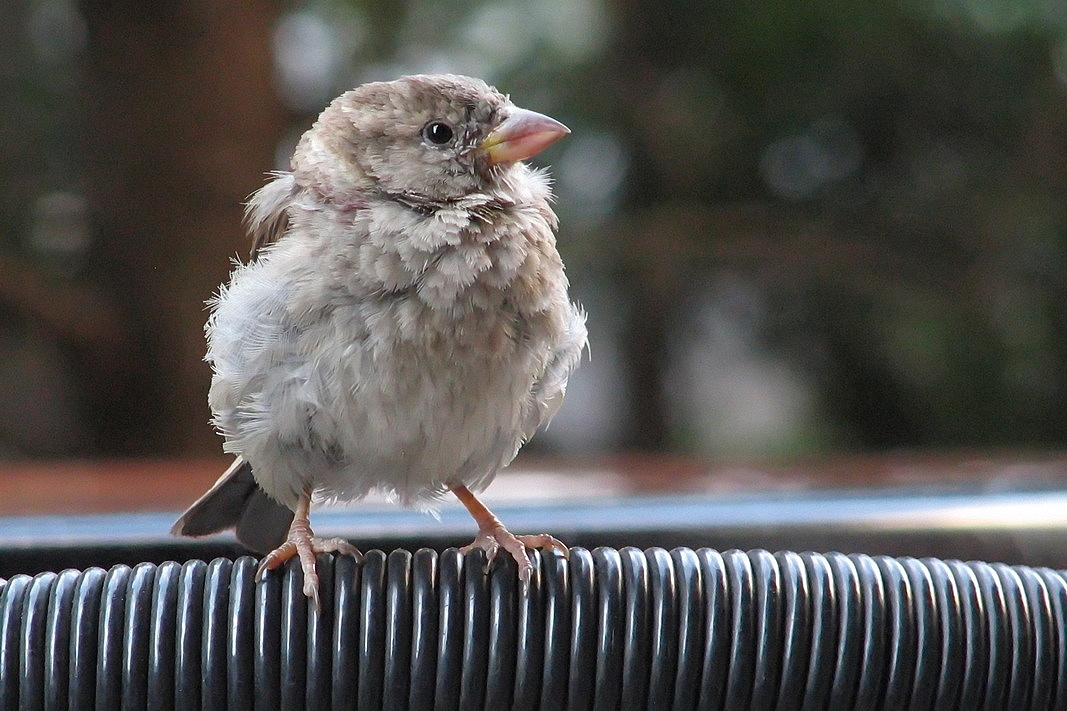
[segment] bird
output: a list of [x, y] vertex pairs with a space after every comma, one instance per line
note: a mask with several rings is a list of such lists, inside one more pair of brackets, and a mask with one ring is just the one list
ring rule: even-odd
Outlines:
[[304, 594], [319, 607], [317, 553], [361, 554], [347, 539], [316, 537], [310, 523], [311, 503], [355, 501], [376, 490], [409, 508], [431, 512], [449, 492], [465, 506], [478, 526], [474, 542], [460, 550], [484, 549], [490, 564], [501, 549], [515, 559], [521, 581], [528, 586], [533, 567], [526, 549], [541, 548], [567, 555], [567, 546], [549, 534], [513, 535], [477, 497], [560, 407], [571, 375], [588, 346], [585, 310], [570, 299], [568, 279], [557, 248], [551, 177], [525, 162], [571, 131], [556, 119], [515, 105], [509, 97], [478, 78], [448, 74], [422, 74], [360, 85], [333, 100], [296, 144], [288, 171], [277, 171], [246, 201], [246, 225], [253, 242], [249, 260], [236, 263], [227, 282], [208, 303], [206, 360], [213, 370], [208, 396], [213, 423], [234, 463], [181, 515], [171, 530], [174, 535], [203, 536], [233, 528], [241, 544], [264, 555], [256, 574], [257, 581], [295, 556], [300, 561]]

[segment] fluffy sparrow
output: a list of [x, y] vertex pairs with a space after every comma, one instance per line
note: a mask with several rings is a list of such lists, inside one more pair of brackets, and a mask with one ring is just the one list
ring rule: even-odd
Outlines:
[[556, 248], [549, 178], [522, 162], [569, 132], [559, 121], [521, 108], [481, 80], [453, 75], [421, 75], [361, 86], [334, 99], [296, 145], [289, 172], [280, 172], [249, 199], [246, 218], [253, 238], [252, 260], [237, 267], [210, 306], [207, 359], [214, 373], [208, 396], [214, 422], [236, 460], [214, 485], [179, 518], [171, 532], [196, 537], [233, 527], [240, 542], [265, 555], [258, 576], [297, 555], [304, 574], [304, 593], [318, 603], [317, 552], [360, 553], [346, 540], [314, 537], [308, 518], [311, 500], [356, 500], [377, 489], [416, 509], [428, 509], [448, 491], [457, 496], [478, 523], [474, 543], [492, 558], [502, 546], [516, 561], [523, 581], [529, 581], [532, 567], [525, 548], [567, 549], [550, 535], [513, 536], [476, 497], [561, 404], [568, 379], [587, 343], [584, 312], [569, 300], [564, 267]]

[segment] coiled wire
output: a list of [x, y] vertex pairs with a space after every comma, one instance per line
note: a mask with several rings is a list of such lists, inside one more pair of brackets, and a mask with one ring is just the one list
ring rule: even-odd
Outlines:
[[535, 552], [536, 571], [528, 591], [520, 590], [513, 562], [500, 558], [486, 575], [482, 552], [368, 551], [362, 564], [349, 557], [320, 556], [322, 612], [315, 613], [301, 591], [302, 575], [292, 564], [255, 584], [255, 559], [172, 562], [13, 577], [0, 583], [0, 709], [1042, 709], [1067, 708], [1067, 583], [1064, 572], [988, 563], [795, 552], [574, 548], [568, 558]]

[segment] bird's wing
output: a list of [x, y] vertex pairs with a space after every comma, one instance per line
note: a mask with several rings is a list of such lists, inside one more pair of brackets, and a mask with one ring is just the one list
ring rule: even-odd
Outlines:
[[532, 392], [532, 401], [528, 410], [524, 430], [526, 439], [531, 438], [538, 428], [546, 426], [561, 406], [565, 394], [568, 379], [577, 366], [583, 352], [588, 346], [585, 311], [572, 304], [569, 322], [563, 338], [554, 351], [543, 376], [534, 384]]
[[262, 249], [275, 242], [285, 233], [289, 224], [288, 209], [298, 192], [298, 187], [294, 175], [288, 172], [274, 172], [270, 181], [250, 196], [246, 204], [245, 215], [246, 223], [252, 238], [251, 259], [256, 259]]
[[251, 550], [262, 553], [267, 553], [283, 543], [294, 514], [290, 509], [271, 498], [259, 487], [253, 475], [251, 465], [240, 456], [220, 477], [213, 486], [184, 512], [171, 529], [171, 535], [202, 536], [233, 528], [239, 541]]

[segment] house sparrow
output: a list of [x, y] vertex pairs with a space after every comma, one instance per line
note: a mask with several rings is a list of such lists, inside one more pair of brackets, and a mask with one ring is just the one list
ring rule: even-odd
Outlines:
[[179, 518], [171, 533], [196, 536], [234, 528], [240, 542], [265, 555], [256, 579], [295, 555], [301, 560], [304, 593], [318, 604], [317, 552], [360, 553], [346, 540], [314, 537], [309, 521], [311, 500], [355, 500], [379, 489], [406, 506], [426, 510], [448, 491], [456, 495], [475, 519], [479, 532], [469, 548], [483, 548], [491, 560], [502, 546], [516, 561], [524, 583], [533, 570], [525, 548], [568, 549], [550, 535], [513, 536], [476, 497], [561, 404], [568, 379], [587, 343], [584, 311], [569, 300], [563, 264], [556, 249], [549, 177], [522, 162], [570, 132], [562, 123], [512, 104], [509, 98], [478, 79], [449, 75], [421, 75], [363, 85], [334, 99], [296, 145], [289, 172], [279, 172], [249, 199], [246, 214], [253, 241], [251, 262], [237, 266], [210, 306], [206, 358], [214, 372], [208, 399], [215, 424], [236, 460], [212, 487]]

